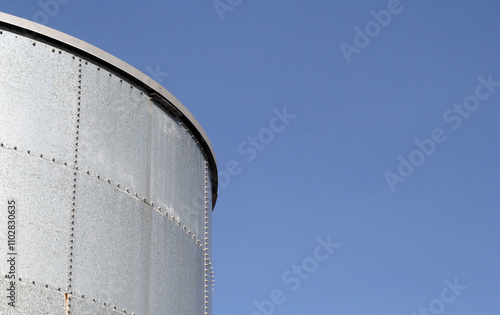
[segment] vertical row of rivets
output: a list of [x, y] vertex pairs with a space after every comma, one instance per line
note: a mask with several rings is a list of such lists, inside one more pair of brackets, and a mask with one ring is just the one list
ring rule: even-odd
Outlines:
[[[78, 171], [78, 151], [79, 147], [80, 127], [81, 98], [82, 92], [82, 61], [83, 60], [79, 59], [78, 70], [78, 81], [77, 102], [77, 106], [75, 136], [74, 163], [74, 171], [72, 195], [72, 210], [71, 214], [70, 249], [69, 259], [68, 282], [68, 292], [71, 296], [73, 293], [72, 281], [73, 279], [73, 261], [74, 239], [75, 224], [76, 202], [77, 177]], [[69, 297], [68, 302], [66, 309], [66, 314], [71, 314], [71, 300]]]
[[204, 223], [203, 251], [204, 255], [204, 265], [205, 287], [205, 315], [208, 315], [210, 312], [210, 300], [211, 288], [210, 284], [211, 270], [211, 265], [209, 253], [209, 230], [210, 226], [209, 213], [210, 209], [209, 200], [209, 166], [207, 160], [204, 163], [204, 175], [205, 187], [204, 192], [205, 196], [204, 213], [205, 218]]

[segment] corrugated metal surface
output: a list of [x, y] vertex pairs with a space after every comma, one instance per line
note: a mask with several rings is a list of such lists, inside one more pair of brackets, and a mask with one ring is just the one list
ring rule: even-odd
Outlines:
[[[174, 113], [164, 106], [165, 100], [152, 97], [151, 87], [128, 75], [132, 71], [115, 68], [109, 62], [87, 57], [85, 52], [65, 43], [34, 36], [33, 29], [42, 28], [23, 21], [11, 26], [13, 18], [0, 15], [0, 210], [0, 243], [3, 257], [7, 257], [7, 200], [16, 200], [16, 309], [8, 306], [6, 297], [0, 297], [0, 314], [209, 314], [211, 309], [212, 282], [211, 245], [211, 224], [216, 166], [208, 140], [188, 115], [183, 117], [183, 109]], [[7, 277], [10, 267], [7, 258], [0, 260], [0, 273]], [[10, 280], [3, 278], [0, 282], [2, 292], [6, 292]], [[31, 26], [31, 32], [22, 32], [22, 24]], [[159, 95], [168, 95], [163, 91], [157, 91]]]

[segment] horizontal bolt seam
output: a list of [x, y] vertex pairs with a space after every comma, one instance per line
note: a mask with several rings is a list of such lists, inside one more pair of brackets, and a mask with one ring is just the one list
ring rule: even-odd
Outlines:
[[[13, 149], [14, 147], [4, 143], [0, 143], [0, 148], [6, 149], [30, 156], [39, 158], [47, 162], [58, 165], [73, 171], [78, 171], [84, 174], [91, 176], [96, 179], [97, 179], [106, 184], [111, 185], [121, 191], [137, 200], [141, 201], [145, 203], [152, 208], [158, 213], [168, 217], [165, 213], [161, 211], [161, 207], [155, 207], [154, 203], [146, 201], [139, 196], [138, 193], [132, 193], [129, 189], [121, 188], [124, 186], [120, 184], [115, 184], [110, 180], [103, 179], [100, 175], [91, 175], [89, 171], [81, 171], [76, 167], [72, 167], [68, 166], [68, 163], [58, 161], [57, 159], [53, 159], [44, 157], [40, 157], [39, 155], [33, 154], [31, 150], [20, 150], [16, 147], [18, 149]], [[182, 222], [176, 221], [182, 225], [178, 227], [182, 230], [192, 239], [196, 242], [197, 235], [195, 235], [184, 230]], [[201, 249], [203, 246], [198, 245]], [[56, 160], [56, 162], [53, 161]]]

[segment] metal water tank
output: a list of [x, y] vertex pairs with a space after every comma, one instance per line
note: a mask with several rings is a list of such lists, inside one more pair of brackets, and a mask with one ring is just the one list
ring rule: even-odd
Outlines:
[[177, 99], [155, 81], [124, 62], [85, 42], [41, 25], [0, 12], [0, 256], [0, 314], [210, 314], [212, 289], [211, 236], [211, 217], [217, 194], [217, 164], [210, 141], [197, 121]]

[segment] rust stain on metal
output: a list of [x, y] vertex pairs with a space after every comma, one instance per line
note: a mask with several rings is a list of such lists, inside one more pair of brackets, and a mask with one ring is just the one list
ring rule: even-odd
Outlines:
[[69, 313], [69, 295], [68, 293], [64, 293], [65, 297], [65, 315], [68, 315]]

